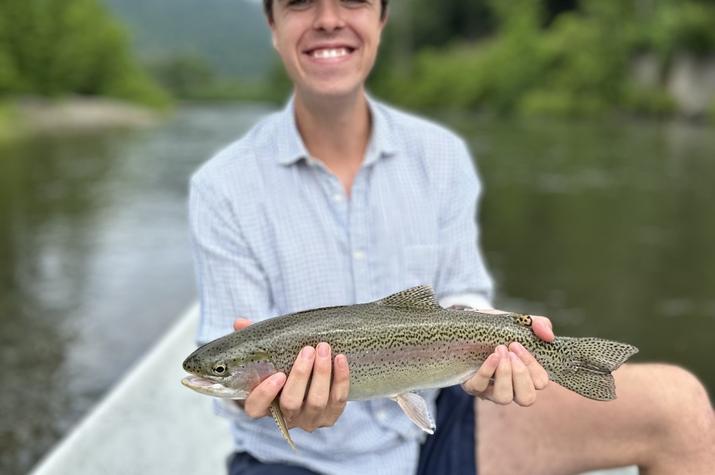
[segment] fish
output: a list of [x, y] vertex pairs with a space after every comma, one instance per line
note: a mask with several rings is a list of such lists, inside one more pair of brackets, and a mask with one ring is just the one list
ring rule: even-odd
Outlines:
[[[420, 285], [369, 303], [312, 309], [264, 320], [214, 340], [198, 348], [183, 361], [183, 369], [191, 375], [182, 379], [182, 384], [202, 394], [220, 398], [243, 400], [263, 380], [279, 371], [288, 374], [302, 347], [328, 342], [334, 355], [343, 354], [347, 357], [350, 379], [348, 400], [352, 401], [386, 397], [395, 400], [406, 415], [425, 432], [434, 433], [435, 424], [424, 399], [417, 391], [461, 384], [471, 377], [497, 346], [517, 342], [523, 345], [545, 369], [552, 381], [586, 398], [601, 401], [616, 399], [616, 389], [612, 372], [639, 350], [633, 345], [599, 338], [558, 336], [551, 342], [540, 340], [531, 330], [532, 316], [520, 313], [508, 312], [499, 314], [441, 308], [430, 285]], [[271, 405], [270, 412], [285, 440], [295, 449], [277, 398]]]

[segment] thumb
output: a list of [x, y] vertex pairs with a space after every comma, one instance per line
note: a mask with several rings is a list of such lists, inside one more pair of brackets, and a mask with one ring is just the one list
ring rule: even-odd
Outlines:
[[532, 329], [537, 337], [547, 342], [552, 342], [555, 338], [550, 319], [542, 316], [532, 316]]
[[239, 318], [234, 321], [233, 326], [233, 327], [235, 331], [239, 331], [243, 329], [252, 324], [252, 321], [244, 318]]

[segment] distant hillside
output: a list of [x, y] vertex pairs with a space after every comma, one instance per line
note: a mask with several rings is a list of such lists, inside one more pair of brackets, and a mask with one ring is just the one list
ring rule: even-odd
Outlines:
[[144, 61], [153, 61], [188, 55], [201, 57], [220, 74], [250, 79], [258, 77], [267, 71], [276, 59], [270, 44], [270, 38], [259, 2], [247, 0], [103, 0], [131, 32], [137, 53]]

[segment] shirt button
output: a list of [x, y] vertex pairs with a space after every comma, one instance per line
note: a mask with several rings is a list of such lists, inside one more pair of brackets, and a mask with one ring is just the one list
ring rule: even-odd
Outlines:
[[339, 193], [337, 193], [333, 195], [333, 198], [335, 202], [342, 202], [343, 200], [343, 195]]
[[357, 250], [353, 252], [353, 258], [357, 260], [361, 260], [365, 258], [365, 254], [364, 251], [360, 250]]
[[385, 410], [380, 410], [376, 411], [376, 418], [381, 422], [385, 422], [387, 418], [387, 415]]

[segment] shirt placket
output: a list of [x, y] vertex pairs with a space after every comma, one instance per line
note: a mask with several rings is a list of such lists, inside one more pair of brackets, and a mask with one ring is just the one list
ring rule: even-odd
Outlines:
[[338, 178], [323, 165], [319, 164], [316, 166], [320, 175], [320, 180], [331, 210], [343, 230], [347, 235], [348, 229], [349, 203], [343, 187]]
[[367, 205], [367, 178], [369, 174], [369, 168], [362, 167], [354, 181], [348, 206], [348, 217], [349, 221], [348, 228], [351, 258], [352, 262], [352, 275], [354, 286], [354, 296], [356, 304], [372, 300], [370, 281], [369, 262], [370, 264]]

